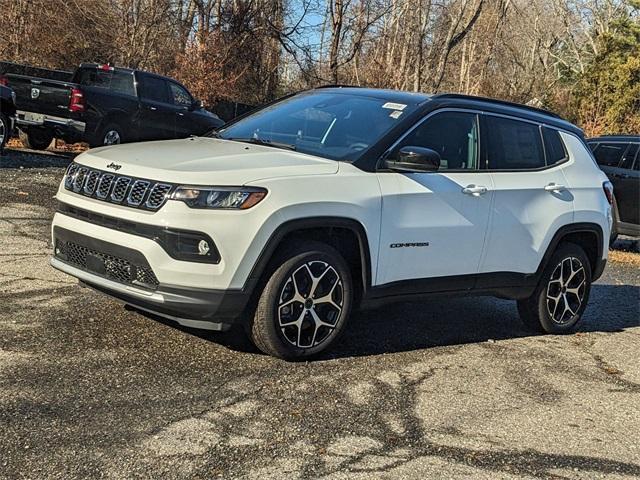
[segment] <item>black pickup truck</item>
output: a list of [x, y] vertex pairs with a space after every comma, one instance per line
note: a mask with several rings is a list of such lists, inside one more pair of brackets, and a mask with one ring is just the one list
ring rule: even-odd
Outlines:
[[0, 79], [16, 92], [17, 121], [20, 137], [28, 148], [45, 149], [55, 137], [69, 143], [86, 142], [93, 147], [127, 142], [179, 138], [202, 134], [225, 123], [219, 117], [203, 108], [202, 103], [194, 98], [185, 87], [173, 79], [143, 71], [96, 64], [82, 64], [73, 73], [32, 68], [39, 76], [28, 75], [30, 67], [0, 62]]

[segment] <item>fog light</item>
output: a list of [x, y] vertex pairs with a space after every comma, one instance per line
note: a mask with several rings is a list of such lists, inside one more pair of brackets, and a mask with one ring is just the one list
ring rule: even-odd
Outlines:
[[200, 240], [198, 244], [198, 251], [200, 255], [206, 255], [210, 252], [210, 247], [207, 241], [203, 240]]

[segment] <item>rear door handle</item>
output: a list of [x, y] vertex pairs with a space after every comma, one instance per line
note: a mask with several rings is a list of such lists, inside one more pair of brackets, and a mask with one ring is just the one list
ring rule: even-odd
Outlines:
[[156, 111], [157, 109], [157, 107], [151, 106], [147, 108], [151, 109], [149, 110]]
[[554, 183], [550, 183], [544, 187], [544, 190], [550, 192], [561, 192], [567, 189], [564, 185]]
[[488, 188], [484, 186], [480, 186], [473, 184], [471, 184], [462, 189], [462, 193], [469, 195], [476, 196], [476, 197], [484, 194], [488, 192]]

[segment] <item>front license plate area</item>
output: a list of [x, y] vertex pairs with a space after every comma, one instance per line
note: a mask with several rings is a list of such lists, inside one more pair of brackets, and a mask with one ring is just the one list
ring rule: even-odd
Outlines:
[[101, 257], [90, 254], [87, 254], [86, 259], [86, 266], [88, 270], [97, 274], [102, 275], [106, 275], [106, 269], [104, 261]]

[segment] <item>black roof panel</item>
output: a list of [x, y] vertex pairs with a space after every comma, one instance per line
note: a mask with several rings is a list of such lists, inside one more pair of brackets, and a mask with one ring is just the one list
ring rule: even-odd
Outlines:
[[606, 141], [615, 142], [621, 142], [619, 141], [626, 142], [624, 141], [640, 142], [640, 135], [603, 135], [603, 136], [588, 138], [586, 142], [602, 142]]

